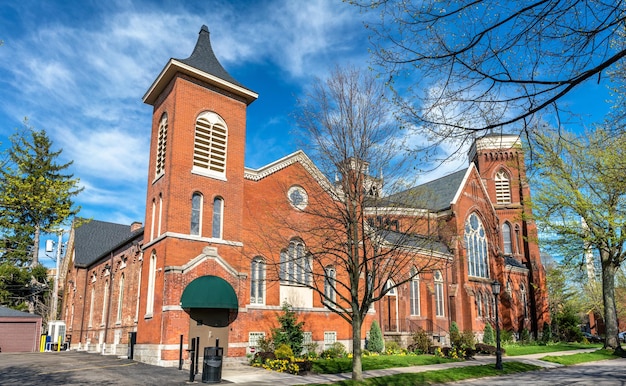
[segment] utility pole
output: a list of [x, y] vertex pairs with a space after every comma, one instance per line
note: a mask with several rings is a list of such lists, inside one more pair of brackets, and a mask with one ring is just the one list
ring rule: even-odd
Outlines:
[[[63, 244], [62, 242], [63, 232], [62, 230], [57, 231], [58, 237], [56, 255], [56, 267], [54, 287], [53, 291], [52, 304], [50, 310], [49, 320], [57, 320], [58, 295], [59, 289], [59, 279], [60, 263]], [[52, 249], [51, 249], [46, 251], [51, 253]]]

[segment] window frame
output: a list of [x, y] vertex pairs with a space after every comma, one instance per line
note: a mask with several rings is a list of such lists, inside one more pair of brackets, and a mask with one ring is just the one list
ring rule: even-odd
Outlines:
[[329, 306], [335, 303], [337, 299], [336, 280], [336, 270], [334, 266], [328, 266], [324, 268], [324, 291], [325, 297], [324, 299], [327, 306]]
[[251, 264], [250, 279], [250, 304], [261, 305], [265, 305], [266, 277], [266, 263], [264, 257], [258, 256], [253, 258]]
[[279, 277], [281, 284], [290, 285], [296, 285], [305, 286], [310, 284], [312, 273], [310, 257], [306, 251], [306, 247], [303, 241], [299, 239], [294, 239], [290, 241], [289, 246], [281, 251], [280, 256], [280, 260]]
[[436, 317], [445, 317], [445, 295], [443, 285], [443, 276], [440, 271], [436, 270], [433, 276], [434, 281], [435, 299]]
[[512, 201], [511, 195], [510, 180], [510, 174], [506, 171], [504, 169], [500, 169], [495, 175], [494, 180], [495, 184], [496, 202], [498, 204], [510, 204]]
[[190, 231], [190, 235], [197, 236], [201, 236], [202, 234], [203, 203], [203, 197], [202, 193], [196, 191], [192, 194], [191, 203]]
[[149, 261], [148, 282], [146, 301], [146, 317], [152, 317], [154, 310], [155, 293], [156, 275], [156, 271], [157, 259], [156, 252], [152, 251]]
[[212, 226], [212, 238], [219, 239], [223, 239], [223, 225], [224, 199], [220, 196], [216, 196], [213, 201]]
[[207, 111], [200, 114], [196, 119], [194, 127], [194, 142], [193, 153], [192, 172], [209, 177], [224, 180], [226, 179], [226, 175], [228, 148], [228, 128], [225, 121], [217, 114], [211, 111]]
[[421, 316], [421, 305], [420, 282], [420, 277], [415, 268], [412, 268], [411, 273], [412, 277], [410, 283], [410, 299], [409, 297], [410, 305], [410, 312], [411, 316]]
[[[489, 253], [487, 235], [486, 230], [480, 217], [476, 212], [472, 212], [465, 221], [464, 234], [465, 247], [467, 258], [468, 276], [472, 277], [489, 278]], [[476, 219], [476, 227], [473, 223], [473, 219]]]
[[503, 251], [505, 255], [513, 255], [514, 252], [513, 247], [513, 242], [512, 229], [511, 224], [505, 221], [502, 225], [501, 229], [502, 231], [503, 247]]
[[155, 180], [157, 179], [165, 173], [165, 159], [167, 152], [167, 145], [168, 123], [168, 117], [165, 111], [160, 118], [159, 125], [157, 140], [157, 145], [155, 157]]

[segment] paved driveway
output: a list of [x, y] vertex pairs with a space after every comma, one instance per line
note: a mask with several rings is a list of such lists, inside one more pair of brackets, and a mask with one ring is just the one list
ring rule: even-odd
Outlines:
[[[189, 378], [189, 371], [173, 368], [167, 368], [152, 366], [126, 359], [122, 359], [112, 356], [105, 356], [83, 352], [68, 351], [64, 352], [28, 353], [0, 353], [0, 385], [84, 385], [88, 384], [97, 385], [185, 385]], [[201, 381], [200, 377], [196, 377], [196, 381]]]

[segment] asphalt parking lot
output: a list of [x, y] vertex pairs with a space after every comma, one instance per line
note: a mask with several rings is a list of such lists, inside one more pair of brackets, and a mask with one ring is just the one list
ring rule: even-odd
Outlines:
[[[30, 353], [0, 353], [0, 385], [155, 385], [187, 385], [189, 380], [189, 371], [154, 366], [126, 359], [121, 359], [114, 356], [105, 356], [91, 353], [71, 351], [64, 351], [60, 352]], [[200, 373], [195, 378], [196, 383], [202, 384]]]

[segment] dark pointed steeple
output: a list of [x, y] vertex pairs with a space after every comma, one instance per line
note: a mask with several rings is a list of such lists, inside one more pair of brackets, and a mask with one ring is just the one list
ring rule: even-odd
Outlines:
[[146, 93], [143, 98], [144, 103], [152, 105], [156, 102], [160, 94], [164, 91], [171, 80], [179, 73], [199, 80], [203, 82], [219, 88], [233, 95], [243, 99], [248, 105], [258, 98], [258, 94], [239, 83], [224, 69], [217, 59], [211, 46], [210, 39], [210, 35], [207, 26], [203, 25], [200, 31], [196, 45], [191, 55], [185, 59], [178, 59], [172, 58], [170, 60]]
[[222, 66], [213, 52], [210, 40], [210, 33], [207, 26], [203, 25], [200, 30], [198, 39], [195, 47], [191, 55], [186, 59], [177, 59], [181, 62], [207, 73], [229, 82], [244, 87], [240, 83], [235, 80]]

